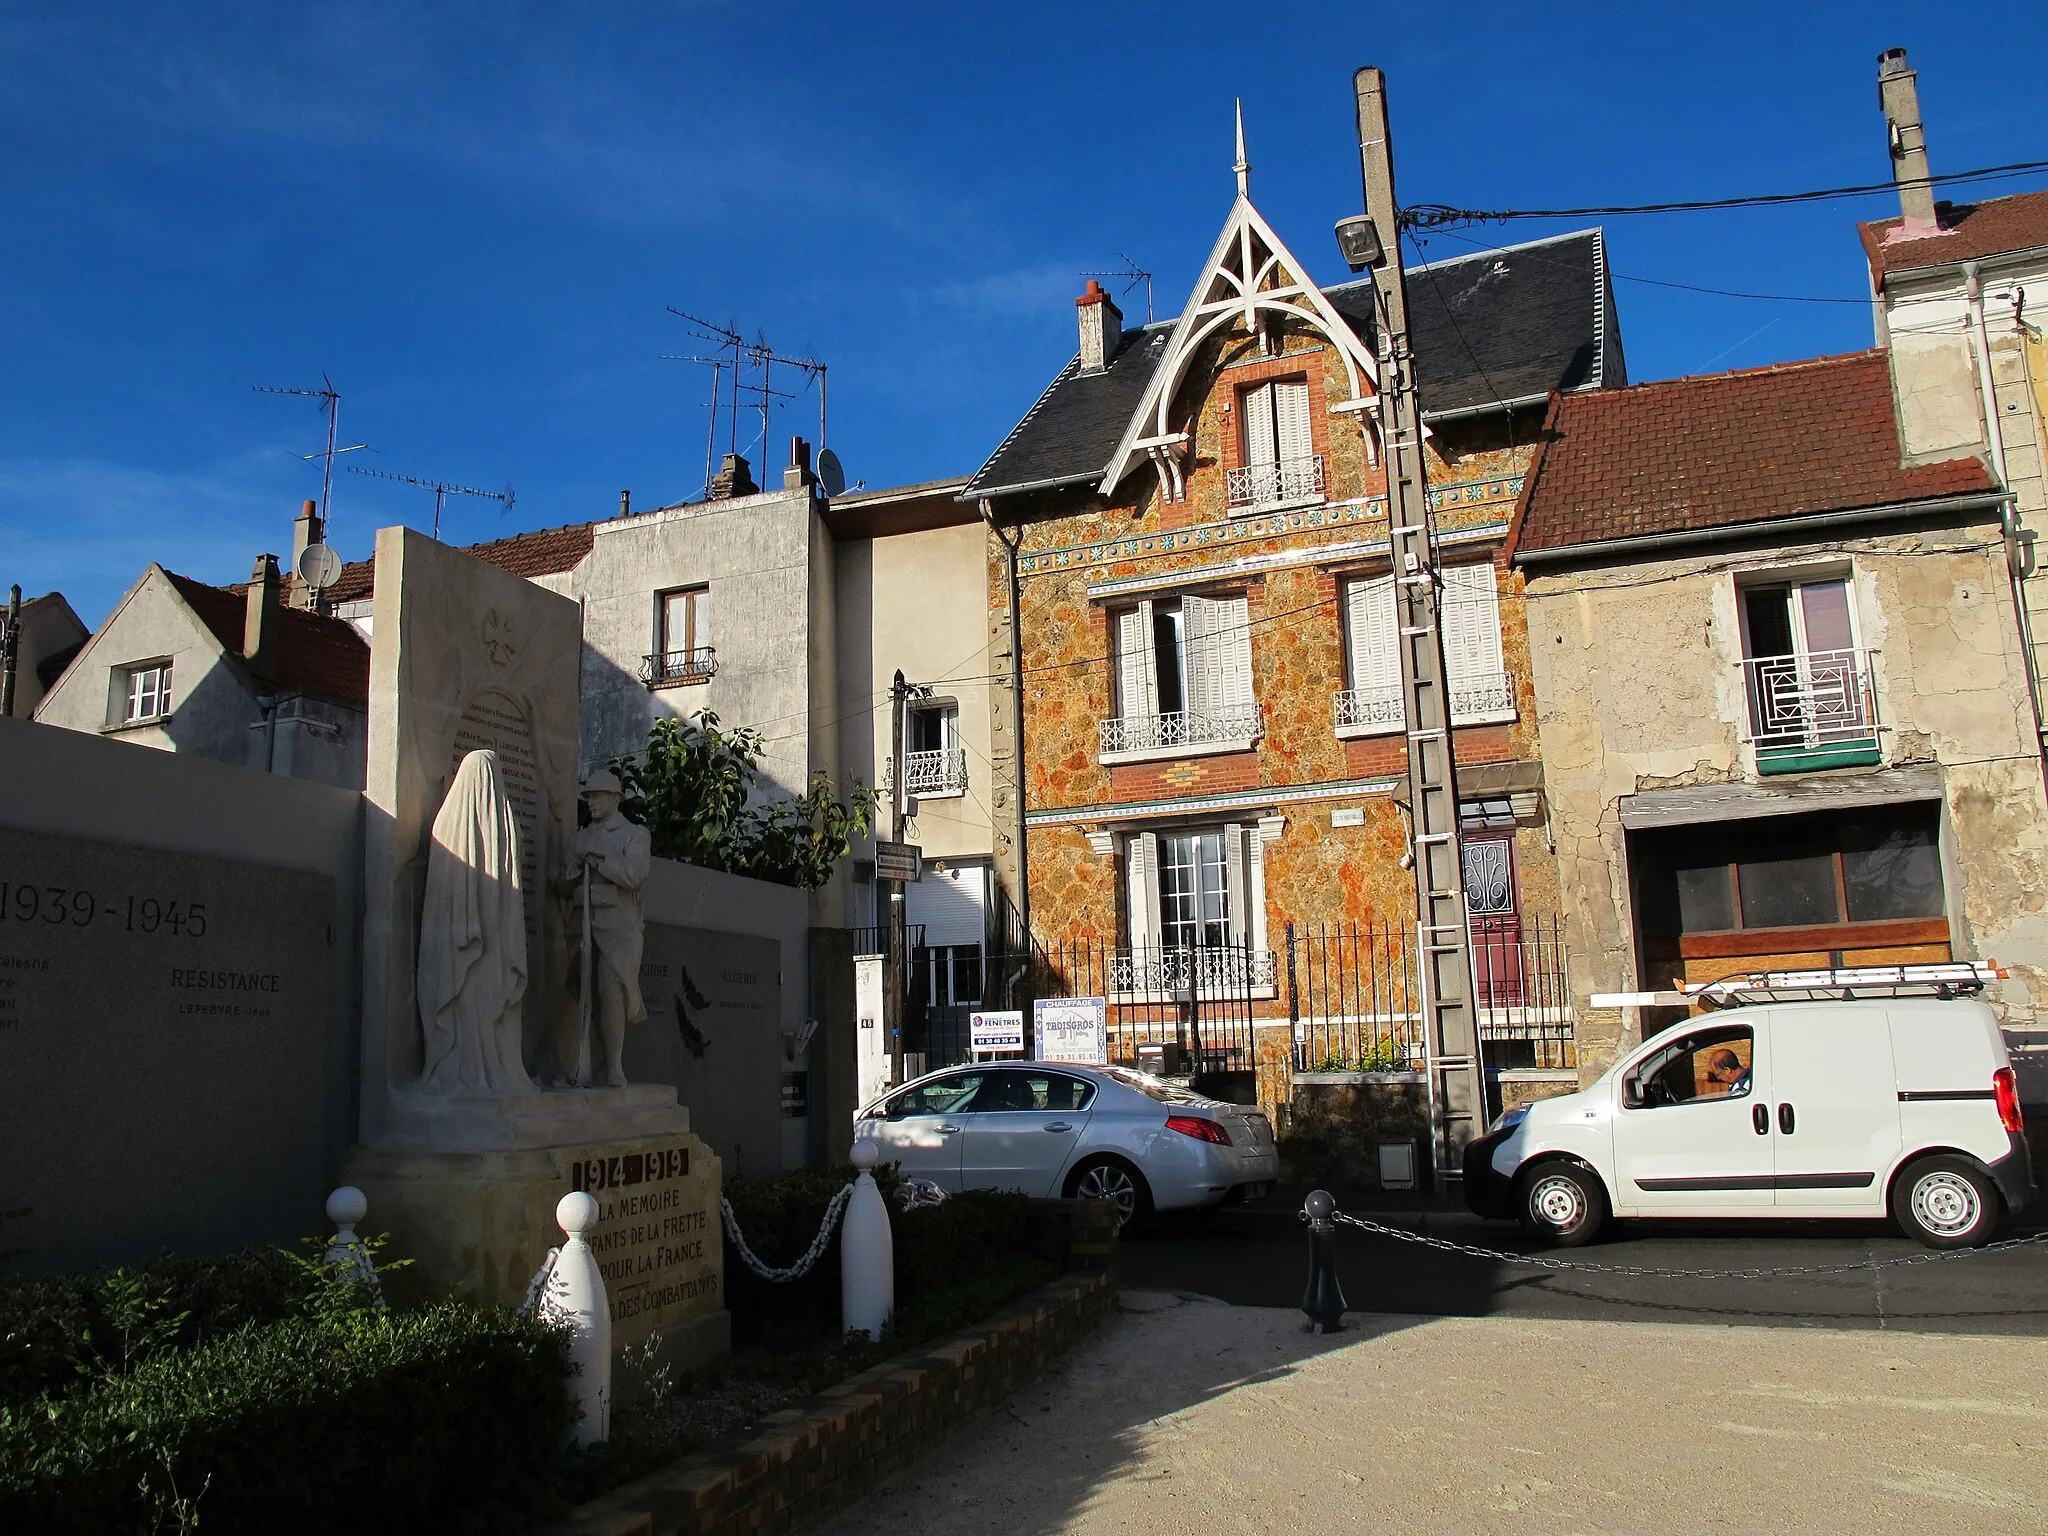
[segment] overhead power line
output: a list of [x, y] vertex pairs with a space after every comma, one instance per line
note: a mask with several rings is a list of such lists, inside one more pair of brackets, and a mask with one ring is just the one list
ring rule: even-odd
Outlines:
[[[1609, 267], [1609, 275], [1616, 280], [1718, 296], [1761, 301], [1849, 305], [1868, 308], [1869, 298], [1855, 298], [1773, 294], [1731, 290], [1640, 276], [1616, 271]], [[1567, 270], [1580, 271], [1581, 267], [1538, 255], [1525, 247], [1505, 247], [1478, 240], [1448, 229], [1438, 229], [1430, 232], [1482, 250], [1510, 256], [1519, 261], [1535, 261]], [[1419, 245], [1426, 245], [1426, 238], [1411, 234]]]
[[1502, 222], [1515, 219], [1599, 217], [1775, 206], [1830, 200], [1892, 191], [1909, 186], [1936, 186], [1978, 180], [1997, 180], [2048, 170], [2048, 160], [2035, 160], [1904, 181], [1888, 180], [1883, 182], [1797, 192], [1626, 206], [1599, 206], [1551, 209], [1476, 210], [1440, 204], [1415, 204], [1401, 209], [1397, 220], [1404, 229], [1436, 229], [1455, 224]]

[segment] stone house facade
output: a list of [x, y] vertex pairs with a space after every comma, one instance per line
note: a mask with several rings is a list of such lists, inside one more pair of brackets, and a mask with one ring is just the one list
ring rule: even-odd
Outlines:
[[1557, 399], [1515, 515], [1509, 557], [1523, 580], [1546, 789], [1557, 841], [1571, 992], [1595, 1002], [1578, 1020], [1582, 1074], [1675, 1016], [1646, 994], [1755, 971], [1995, 958], [2013, 971], [1998, 1000], [2015, 1026], [2033, 1022], [2048, 969], [2048, 812], [2002, 525], [2005, 496], [1977, 456], [1902, 463], [1887, 356], [1875, 351]]
[[[1109, 999], [1114, 1056], [1183, 1067], [1269, 1104], [1286, 1100], [1289, 1075], [1309, 1066], [1407, 1065], [1420, 1047], [1408, 988], [1414, 900], [1405, 815], [1405, 727], [1393, 643], [1383, 457], [1376, 422], [1372, 283], [1318, 286], [1242, 192], [1181, 317], [1126, 331], [1114, 302], [1095, 285], [1078, 300], [1080, 350], [962, 492], [989, 520], [989, 619], [994, 668], [1013, 688], [992, 700], [998, 831], [1021, 827], [1022, 848], [998, 848], [1004, 894], [1068, 989]], [[1491, 939], [1478, 943], [1482, 995], [1530, 1015], [1536, 951], [1522, 941], [1551, 932], [1557, 908], [1519, 576], [1501, 555], [1543, 402], [1553, 390], [1598, 391], [1626, 380], [1598, 230], [1453, 260], [1410, 274], [1409, 291], [1429, 447], [1430, 500], [1441, 550], [1469, 884]], [[1551, 1060], [1568, 1060], [1569, 1009], [1549, 996]], [[1494, 1031], [1498, 1060], [1526, 1059], [1531, 1042]]]

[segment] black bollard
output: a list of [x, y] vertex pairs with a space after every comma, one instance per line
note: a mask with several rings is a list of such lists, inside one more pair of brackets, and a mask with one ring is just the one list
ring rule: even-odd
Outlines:
[[1302, 1214], [1310, 1235], [1310, 1273], [1301, 1309], [1309, 1319], [1306, 1332], [1327, 1334], [1342, 1331], [1345, 1302], [1336, 1268], [1334, 1247], [1336, 1228], [1332, 1215], [1335, 1209], [1334, 1199], [1327, 1191], [1315, 1190], [1307, 1196]]

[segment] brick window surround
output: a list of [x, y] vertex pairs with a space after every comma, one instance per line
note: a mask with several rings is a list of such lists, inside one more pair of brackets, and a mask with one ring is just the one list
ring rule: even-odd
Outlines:
[[[1217, 403], [1223, 480], [1226, 492], [1231, 472], [1246, 466], [1242, 419], [1242, 394], [1248, 387], [1274, 380], [1302, 378], [1308, 383], [1311, 450], [1323, 460], [1326, 477], [1332, 466], [1324, 372], [1327, 348], [1320, 345], [1228, 367], [1219, 372], [1213, 394]], [[1288, 506], [1323, 504], [1331, 493], [1326, 479], [1324, 493], [1283, 503]], [[1232, 509], [1232, 515], [1250, 516], [1271, 510], [1270, 504]]]

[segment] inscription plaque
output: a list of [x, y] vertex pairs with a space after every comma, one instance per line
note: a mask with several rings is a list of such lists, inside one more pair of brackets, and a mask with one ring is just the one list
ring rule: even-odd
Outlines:
[[588, 1240], [604, 1280], [612, 1323], [618, 1326], [653, 1313], [672, 1323], [676, 1314], [714, 1310], [721, 1304], [722, 1238], [716, 1212], [716, 1181], [693, 1168], [688, 1142], [658, 1140], [635, 1152], [576, 1160], [571, 1166], [570, 1188], [591, 1192], [599, 1202], [599, 1224]]
[[519, 706], [504, 695], [486, 694], [470, 702], [457, 726], [450, 776], [469, 752], [488, 749], [497, 752], [502, 782], [517, 825], [519, 840], [519, 866], [530, 958], [539, 954], [543, 850], [542, 790], [531, 729]]

